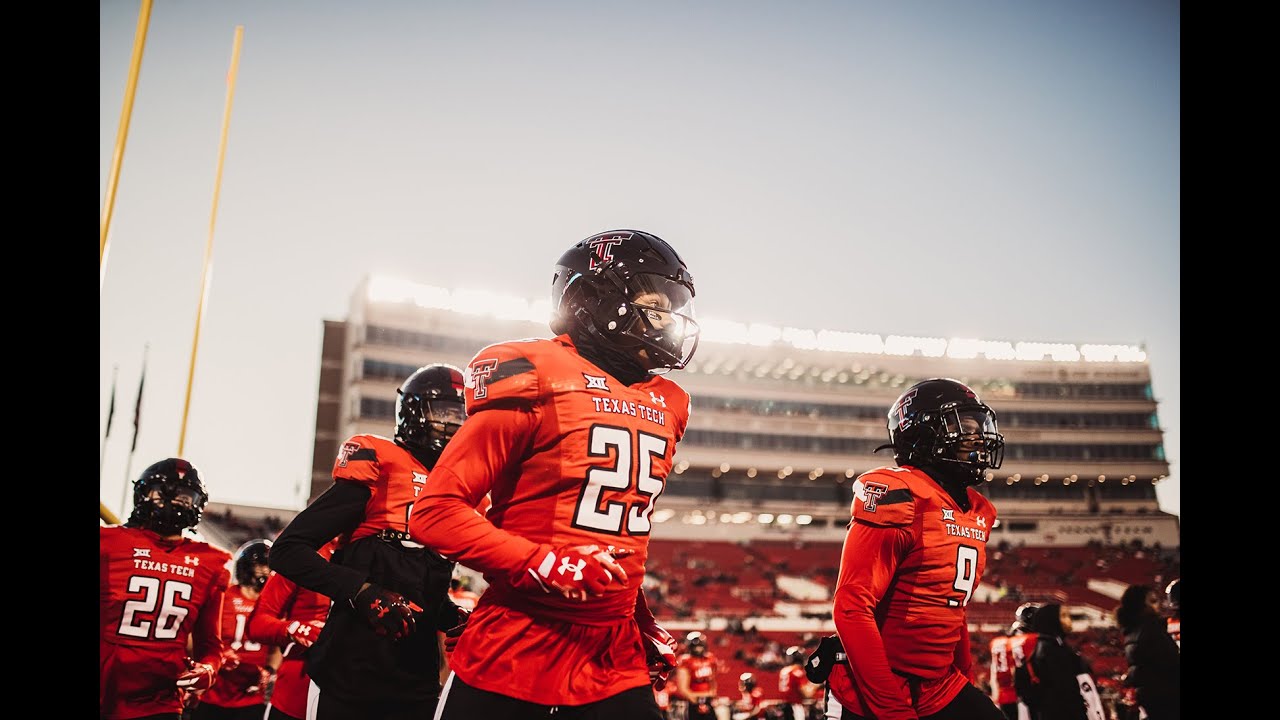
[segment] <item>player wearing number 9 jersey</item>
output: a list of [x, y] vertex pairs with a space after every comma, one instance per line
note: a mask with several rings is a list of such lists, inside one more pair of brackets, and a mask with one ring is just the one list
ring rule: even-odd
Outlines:
[[996, 508], [972, 486], [982, 481], [985, 470], [1001, 465], [1004, 442], [997, 428], [995, 414], [965, 384], [937, 377], [914, 385], [896, 400], [887, 414], [890, 443], [877, 449], [892, 448], [898, 467], [881, 467], [862, 474], [855, 482], [850, 525], [845, 539], [834, 598], [834, 619], [838, 635], [848, 652], [848, 664], [836, 665], [828, 681], [827, 716], [846, 720], [873, 717], [879, 720], [928, 719], [1000, 720], [1005, 716], [985, 693], [970, 682], [972, 671], [966, 609], [985, 569], [987, 537], [996, 520]]
[[[684, 263], [666, 242], [647, 232], [621, 230], [597, 234], [578, 243], [562, 256], [553, 275], [553, 338], [503, 342], [483, 348], [468, 365], [465, 395], [469, 419], [441, 457], [409, 522], [411, 536], [454, 560], [483, 573], [489, 584], [450, 658], [453, 673], [442, 696], [439, 720], [483, 717], [492, 720], [541, 716], [548, 706], [594, 705], [600, 717], [622, 720], [658, 717], [643, 638], [655, 627], [641, 591], [654, 507], [663, 490], [689, 416], [689, 394], [659, 373], [684, 367], [697, 345], [697, 326], [692, 317], [693, 284]], [[488, 493], [493, 504], [483, 517], [470, 509]]]
[[149, 465], [133, 484], [134, 509], [126, 524], [100, 527], [100, 720], [116, 720], [165, 715], [179, 717], [187, 691], [208, 689], [222, 664], [221, 624], [224, 593], [230, 582], [230, 552], [182, 536], [182, 531], [197, 526], [208, 497], [197, 469], [184, 459], [171, 458]]

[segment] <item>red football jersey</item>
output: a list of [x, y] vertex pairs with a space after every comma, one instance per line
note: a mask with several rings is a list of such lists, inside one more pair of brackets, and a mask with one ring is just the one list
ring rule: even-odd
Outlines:
[[[249, 636], [259, 642], [282, 647], [283, 655], [269, 704], [294, 718], [305, 718], [310, 679], [305, 670], [305, 650], [292, 640], [288, 629], [293, 622], [322, 624], [327, 617], [331, 603], [328, 597], [299, 586], [279, 573], [272, 573], [263, 589], [249, 620]], [[319, 549], [318, 553], [328, 561], [338, 545], [336, 539]]]
[[740, 690], [740, 697], [733, 703], [731, 712], [736, 715], [743, 712], [749, 718], [755, 718], [760, 712], [764, 702], [764, 693], [763, 689], [757, 686], [750, 689], [750, 691]]
[[387, 528], [407, 532], [410, 514], [424, 487], [430, 471], [410, 453], [395, 444], [394, 440], [376, 435], [364, 434], [350, 437], [343, 443], [335, 460], [332, 474], [334, 479], [359, 482], [369, 487], [371, 492], [361, 524], [355, 528], [350, 537], [352, 541], [378, 533]]
[[1180, 617], [1169, 617], [1166, 621], [1166, 627], [1167, 631], [1174, 640], [1180, 649]]
[[1027, 657], [1034, 651], [1035, 642], [1038, 635], [1034, 633], [1020, 633], [1015, 635], [994, 637], [990, 643], [990, 670], [991, 697], [998, 705], [1010, 705], [1018, 702], [1014, 681], [1015, 669], [1024, 665]]
[[[666, 484], [676, 446], [688, 422], [689, 396], [672, 381], [657, 375], [628, 387], [579, 355], [566, 335], [551, 339], [500, 343], [482, 349], [467, 367], [465, 393], [468, 418], [441, 455], [410, 520], [411, 535], [452, 560], [483, 572], [489, 585], [449, 661], [456, 675], [471, 686], [550, 706], [591, 702], [649, 682], [643, 644], [632, 618], [648, 552], [651, 513]], [[634, 551], [620, 560], [630, 582], [612, 585], [604, 595], [581, 602], [550, 594], [513, 589], [511, 582], [531, 567], [541, 544], [557, 547], [591, 544]], [[489, 494], [492, 504], [484, 516], [473, 509]]]
[[712, 684], [716, 677], [716, 667], [718, 663], [714, 654], [709, 652], [700, 657], [687, 653], [680, 655], [676, 665], [677, 671], [683, 669], [688, 672], [691, 699], [713, 695]]
[[[973, 488], [966, 488], [970, 509], [964, 512], [937, 483], [919, 469], [906, 466], [877, 468], [861, 475], [854, 485], [850, 527], [844, 543], [834, 600], [834, 622], [845, 647], [858, 649], [849, 654], [849, 665], [836, 665], [829, 680], [831, 691], [842, 705], [859, 714], [885, 718], [912, 718], [937, 712], [969, 682], [968, 634], [965, 609], [985, 570], [987, 536], [997, 516], [993, 504]], [[896, 671], [922, 679], [915, 693]], [[913, 709], [912, 694], [919, 696]]]
[[249, 639], [246, 634], [248, 620], [255, 607], [256, 599], [248, 598], [239, 584], [232, 584], [225, 593], [222, 618], [222, 637], [224, 645], [235, 651], [240, 663], [234, 668], [223, 667], [219, 672], [215, 682], [200, 698], [200, 703], [226, 707], [242, 707], [261, 704], [265, 703], [260, 685], [261, 675], [260, 669], [266, 662], [270, 646]]
[[171, 543], [152, 531], [115, 525], [100, 527], [100, 715], [103, 720], [122, 720], [162, 713], [181, 713], [182, 697], [175, 685], [176, 677], [187, 669], [188, 639], [192, 643], [191, 658], [219, 669], [222, 649], [221, 628], [223, 597], [231, 578], [227, 566], [232, 554], [205, 543], [183, 538]]
[[789, 703], [803, 703], [806, 699], [803, 690], [808, 682], [803, 665], [793, 665], [785, 666], [779, 670], [779, 691], [782, 695], [782, 701]]

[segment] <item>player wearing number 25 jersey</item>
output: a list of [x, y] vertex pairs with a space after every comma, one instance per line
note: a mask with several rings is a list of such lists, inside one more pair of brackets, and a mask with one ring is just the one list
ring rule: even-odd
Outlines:
[[182, 530], [197, 526], [208, 496], [196, 469], [183, 459], [171, 458], [150, 465], [133, 484], [134, 510], [125, 525], [100, 527], [100, 720], [124, 720], [168, 713], [177, 718], [188, 690], [208, 690], [222, 663], [221, 619], [224, 594], [230, 582], [230, 552], [182, 536]]
[[966, 610], [985, 568], [987, 536], [996, 519], [996, 508], [971, 485], [981, 482], [985, 469], [999, 467], [1005, 442], [996, 427], [995, 415], [967, 386], [950, 379], [930, 379], [909, 388], [891, 407], [888, 414], [889, 443], [899, 467], [882, 467], [862, 474], [855, 483], [850, 525], [844, 543], [834, 599], [834, 619], [838, 635], [848, 652], [848, 664], [836, 665], [829, 679], [828, 717], [893, 720], [931, 717], [976, 720], [1000, 720], [1004, 714], [984, 692], [970, 683], [971, 661]]
[[[692, 283], [681, 259], [663, 240], [647, 233], [624, 230], [598, 234], [580, 242], [562, 256], [553, 281], [553, 338], [503, 342], [483, 348], [468, 365], [465, 392], [468, 420], [440, 459], [411, 518], [410, 534], [446, 556], [483, 573], [489, 584], [449, 660], [454, 674], [445, 688], [439, 720], [541, 717], [549, 706], [597, 705], [599, 716], [619, 720], [658, 717], [645, 649], [654, 624], [641, 591], [655, 502], [664, 490], [677, 444], [687, 427], [689, 394], [657, 372], [684, 367], [696, 346], [697, 325], [692, 321]], [[493, 504], [483, 517], [471, 509], [488, 493]]]

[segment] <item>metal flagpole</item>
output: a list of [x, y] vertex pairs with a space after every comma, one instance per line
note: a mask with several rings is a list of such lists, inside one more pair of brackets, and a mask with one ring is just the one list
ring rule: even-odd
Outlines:
[[227, 91], [222, 126], [209, 231], [204, 252], [204, 266], [187, 383], [177, 455], [182, 458], [184, 450], [185, 440], [201, 325], [208, 294], [208, 280], [211, 270], [212, 247], [217, 214], [220, 185], [222, 176], [229, 123], [233, 104], [234, 94], [244, 27], [236, 26], [230, 69], [227, 78]]
[[123, 500], [122, 505], [124, 517], [128, 517], [131, 504], [131, 494], [132, 486], [131, 467], [138, 438], [140, 423], [140, 412], [142, 401], [142, 395], [144, 387], [147, 358], [149, 343], [144, 346], [144, 354], [139, 386], [135, 407], [134, 423], [134, 433], [129, 454], [127, 459], [124, 480]]
[[118, 372], [118, 364], [113, 367], [113, 379], [106, 424], [106, 428], [102, 442], [100, 456], [100, 484], [102, 479], [102, 475], [105, 459], [105, 451], [106, 443], [111, 431], [115, 409], [115, 402]]
[[126, 143], [138, 77], [144, 49], [151, 10], [152, 0], [142, 0], [135, 37], [132, 57], [118, 131], [102, 214], [100, 230], [100, 294], [105, 274], [105, 264], [110, 226], [112, 217], [117, 184]]

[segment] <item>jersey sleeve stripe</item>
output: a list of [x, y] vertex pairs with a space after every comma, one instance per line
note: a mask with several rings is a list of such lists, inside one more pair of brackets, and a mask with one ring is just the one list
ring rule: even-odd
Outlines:
[[488, 380], [490, 384], [521, 374], [534, 371], [535, 367], [532, 361], [524, 357], [520, 357], [500, 363]]
[[877, 505], [889, 505], [903, 503], [909, 503], [913, 501], [913, 496], [910, 490], [900, 488], [888, 492], [877, 501]]

